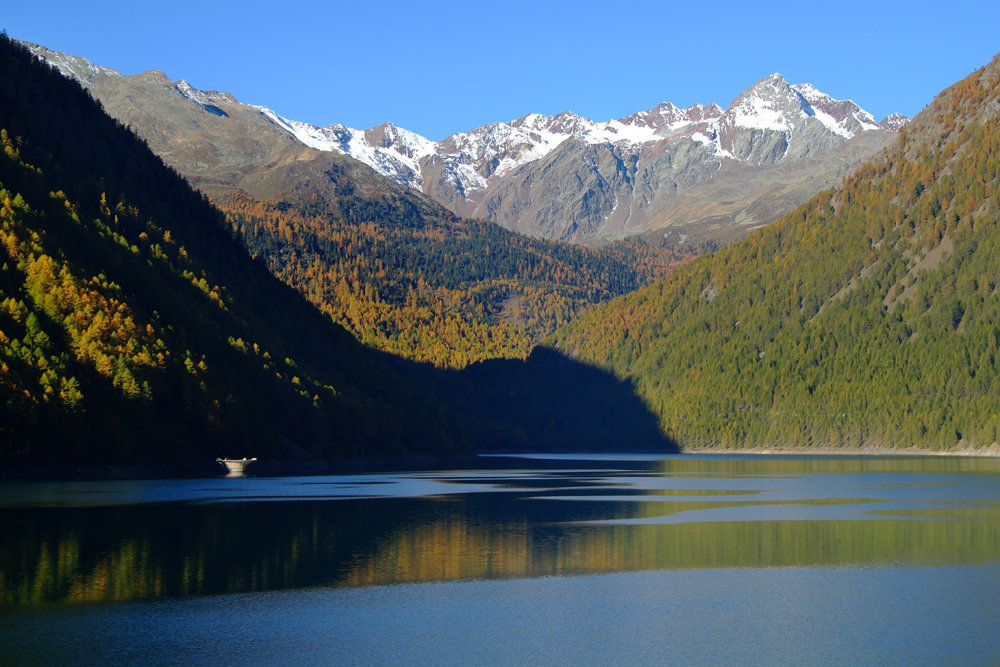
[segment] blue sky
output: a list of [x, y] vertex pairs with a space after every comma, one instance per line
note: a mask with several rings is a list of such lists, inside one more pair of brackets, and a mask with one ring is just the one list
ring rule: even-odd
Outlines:
[[490, 122], [510, 120], [530, 112], [550, 114], [568, 110], [599, 120], [621, 117], [668, 100], [679, 105], [715, 102], [724, 106], [749, 85], [772, 72], [781, 72], [792, 83], [808, 82], [838, 99], [851, 98], [880, 119], [895, 110], [913, 116], [938, 92], [988, 62], [1000, 49], [1000, 1], [958, 0], [947, 2], [715, 2], [555, 2], [511, 0], [507, 2], [221, 2], [180, 0], [155, 5], [121, 0], [82, 2], [32, 0], [10, 3], [0, 13], [0, 26], [11, 36], [87, 58], [130, 75], [153, 68], [200, 88], [231, 92], [242, 102], [267, 105], [288, 118], [324, 125], [336, 122], [363, 129], [388, 121], [434, 139]]

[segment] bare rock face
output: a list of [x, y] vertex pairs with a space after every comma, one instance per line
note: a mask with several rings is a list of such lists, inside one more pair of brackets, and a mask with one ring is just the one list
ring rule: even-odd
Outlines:
[[31, 45], [32, 51], [87, 87], [114, 117], [133, 128], [168, 163], [209, 194], [221, 194], [238, 188], [263, 197], [306, 188], [328, 188], [335, 179], [360, 179], [367, 188], [406, 189], [427, 195], [458, 215], [486, 219], [528, 235], [596, 245], [639, 233], [655, 243], [735, 239], [791, 210], [890, 143], [909, 119], [894, 113], [880, 123], [853, 102], [833, 99], [807, 84], [791, 85], [776, 73], [747, 88], [726, 110], [714, 104], [680, 108], [670, 103], [602, 124], [567, 111], [553, 116], [531, 114], [507, 123], [493, 123], [434, 142], [389, 123], [362, 131], [339, 125], [320, 127], [287, 119], [266, 107], [241, 104], [228, 94], [196, 90], [183, 80], [174, 82], [156, 70], [129, 77], [82, 59]]
[[[481, 181], [461, 180], [459, 171], [452, 178], [424, 184], [425, 191], [461, 214], [489, 219], [525, 234], [582, 243], [600, 243], [639, 233], [657, 243], [735, 239], [772, 221], [807, 200], [820, 189], [836, 185], [840, 178], [892, 141], [907, 119], [899, 115], [882, 125], [851, 101], [838, 101], [807, 85], [791, 86], [779, 75], [770, 75], [739, 95], [725, 112], [716, 105], [679, 108], [667, 103], [602, 126], [574, 116], [571, 138], [559, 140], [560, 127], [545, 117], [526, 117], [510, 125], [519, 128], [530, 126], [538, 132], [533, 144], [522, 140], [516, 153], [508, 151], [500, 161], [515, 162], [529, 150], [546, 151], [545, 156], [488, 172], [476, 171]], [[446, 157], [437, 156], [425, 164], [436, 166], [441, 159], [474, 165], [479, 154], [462, 147], [482, 145], [483, 127], [465, 135], [456, 135], [439, 144]], [[506, 126], [489, 126], [489, 135], [503, 131]], [[564, 113], [558, 125], [567, 126]]]

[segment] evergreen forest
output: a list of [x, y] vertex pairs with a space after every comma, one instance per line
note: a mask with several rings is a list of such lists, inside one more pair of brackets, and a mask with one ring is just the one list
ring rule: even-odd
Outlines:
[[744, 240], [688, 263], [664, 280], [591, 310], [556, 333], [548, 342], [567, 355], [600, 366], [632, 385], [659, 420], [662, 430], [683, 446], [856, 448], [868, 446], [977, 449], [995, 444], [1000, 423], [1000, 225], [996, 194], [1000, 185], [1000, 58], [943, 92], [902, 132], [898, 143], [845, 179], [841, 187], [821, 193], [795, 211]]
[[299, 195], [276, 201], [261, 201], [242, 193], [234, 193], [216, 202], [253, 256], [262, 260], [276, 276], [300, 290], [308, 300], [371, 348], [441, 368], [458, 368], [489, 359], [526, 359], [536, 344], [589, 307], [640, 288], [704, 251], [701, 247], [668, 248], [652, 246], [639, 240], [620, 241], [608, 247], [592, 248], [536, 239], [513, 233], [495, 224], [472, 219], [459, 219], [442, 207], [421, 208], [391, 193], [341, 194], [331, 199]]

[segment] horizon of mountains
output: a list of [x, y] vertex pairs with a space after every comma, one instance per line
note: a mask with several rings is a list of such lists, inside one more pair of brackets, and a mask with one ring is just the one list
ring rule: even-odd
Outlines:
[[[156, 71], [130, 77], [105, 73], [104, 114], [81, 91], [38, 63], [8, 62], [2, 185], [6, 190], [0, 322], [5, 428], [20, 428], [27, 438], [118, 430], [106, 457], [131, 453], [138, 424], [181, 407], [182, 423], [165, 430], [162, 443], [192, 427], [220, 442], [252, 432], [267, 452], [305, 450], [319, 458], [431, 452], [419, 436], [441, 428], [448, 451], [645, 447], [766, 446], [997, 448], [1000, 322], [1000, 212], [993, 202], [1000, 176], [1000, 59], [944, 91], [908, 125], [896, 131], [862, 128], [831, 151], [892, 135], [899, 138], [843, 180], [747, 238], [697, 258], [635, 238], [592, 247], [522, 236], [489, 221], [461, 218], [421, 192], [387, 178], [350, 156], [307, 147], [257, 109], [219, 99], [212, 112]], [[765, 167], [774, 166], [832, 128], [801, 108], [785, 114], [802, 122], [784, 135], [773, 114], [745, 148]], [[160, 160], [200, 168], [184, 176], [215, 198], [172, 211], [161, 188], [183, 201], [199, 200]], [[274, 427], [282, 418], [254, 408], [271, 395], [276, 410], [303, 420], [293, 435]], [[764, 87], [818, 100], [819, 94], [769, 76]], [[325, 327], [331, 319], [351, 331], [369, 350]], [[260, 358], [258, 350], [299, 349], [298, 353]], [[412, 424], [380, 419], [378, 414], [414, 415]], [[145, 150], [125, 126], [132, 127], [160, 159]], [[240, 271], [251, 271], [254, 287], [241, 286]], [[261, 272], [261, 264], [306, 299]], [[94, 408], [79, 412], [81, 391]], [[176, 305], [193, 296], [190, 314]], [[220, 135], [216, 120], [234, 130]]]
[[78, 86], [5, 37], [0, 37], [0, 292], [0, 463], [124, 464], [180, 462], [230, 456], [376, 457], [417, 453], [446, 454], [472, 451], [467, 434], [455, 416], [404, 378], [252, 258], [227, 226], [224, 216]]
[[459, 216], [487, 220], [528, 236], [594, 245], [638, 235], [656, 245], [679, 246], [687, 243], [730, 242], [778, 218], [886, 147], [910, 119], [895, 113], [879, 122], [853, 102], [836, 100], [807, 84], [791, 85], [776, 73], [764, 78], [736, 97], [727, 110], [712, 104], [679, 108], [669, 103], [601, 124], [566, 111], [551, 117], [532, 113], [513, 121], [490, 124], [434, 142], [389, 123], [361, 131], [335, 124], [323, 128], [285, 118], [268, 107], [243, 104], [227, 93], [196, 90], [183, 80], [172, 81], [156, 69], [129, 77], [79, 57], [28, 44], [32, 51], [81, 83], [117, 118], [142, 136], [165, 161], [191, 180], [193, 185], [215, 196], [239, 188], [256, 197], [273, 197], [299, 188], [307, 182], [320, 189], [325, 167], [340, 155], [356, 159], [392, 181], [429, 196]]
[[[5, 36], [0, 38], [0, 446], [0, 470], [13, 465], [72, 466], [211, 463], [217, 456], [257, 456], [271, 461], [374, 460], [388, 457], [466, 455], [483, 448], [601, 448], [626, 432], [631, 445], [676, 451], [629, 389], [608, 374], [525, 348], [512, 359], [501, 335], [512, 328], [490, 327], [463, 311], [446, 313], [427, 308], [416, 291], [401, 293], [402, 303], [381, 301], [379, 289], [391, 297], [401, 286], [427, 285], [410, 274], [423, 270], [440, 273], [453, 288], [445, 298], [472, 298], [470, 314], [477, 314], [476, 294], [460, 289], [463, 275], [487, 267], [496, 278], [487, 291], [518, 286], [508, 272], [526, 267], [535, 283], [569, 289], [564, 299], [584, 303], [604, 293], [585, 284], [608, 276], [610, 252], [523, 238], [490, 223], [459, 220], [419, 197], [379, 199], [341, 193], [332, 210], [314, 213], [244, 198], [223, 213], [78, 86]], [[383, 354], [358, 340], [357, 330], [347, 329], [293, 279], [313, 280], [311, 274], [271, 272], [280, 258], [295, 263], [299, 250], [327, 260], [331, 270], [344, 270], [334, 288], [353, 280], [347, 304], [364, 324], [379, 328], [398, 324], [379, 319], [389, 309], [417, 319], [397, 323], [442, 337], [445, 343], [483, 341], [508, 351], [489, 366], [457, 373], [408, 355]], [[409, 271], [397, 264], [402, 250], [439, 251]], [[351, 248], [370, 244], [368, 260], [391, 263], [392, 275], [375, 271]], [[618, 262], [618, 289], [635, 288], [629, 262]], [[499, 257], [475, 265], [485, 242], [492, 243]], [[264, 255], [254, 258], [246, 249], [252, 240]], [[468, 249], [441, 242], [451, 234]], [[396, 330], [387, 340], [405, 346]], [[614, 417], [626, 416], [625, 432]], [[573, 266], [585, 268], [581, 283]], [[300, 234], [311, 247], [296, 245]]]
[[214, 199], [251, 253], [366, 345], [410, 360], [459, 369], [487, 359], [528, 359], [534, 346], [585, 308], [640, 287], [712, 246], [690, 242], [681, 248], [654, 246], [634, 238], [594, 247], [533, 238], [507, 230], [493, 222], [459, 217], [428, 195], [386, 177], [348, 155], [308, 148], [272, 121], [260, 108], [227, 102], [225, 95], [212, 95], [219, 106], [193, 102], [191, 88], [168, 81], [160, 71], [128, 77], [81, 59], [25, 44], [67, 71], [96, 98], [110, 115], [136, 132], [165, 162]]

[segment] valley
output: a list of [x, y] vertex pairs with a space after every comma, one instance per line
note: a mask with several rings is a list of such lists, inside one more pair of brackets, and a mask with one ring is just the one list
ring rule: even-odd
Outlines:
[[997, 3], [831, 6], [796, 3], [336, 3], [54, 2], [5, 5], [0, 24], [0, 665], [549, 666], [995, 665], [1000, 652], [1000, 67]]
[[[761, 448], [776, 440], [791, 448], [911, 447], [976, 451], [997, 441], [990, 403], [995, 376], [990, 334], [993, 289], [991, 255], [996, 172], [993, 64], [946, 92], [912, 122], [896, 113], [879, 122], [858, 106], [771, 74], [740, 95], [728, 106], [660, 107], [601, 124], [571, 114], [531, 115], [432, 142], [389, 124], [361, 132], [340, 126], [312, 127], [153, 71], [128, 77], [80, 58], [29, 45], [32, 52], [81, 85], [116, 121], [120, 132], [134, 131], [167, 165], [211, 198], [194, 229], [214, 228], [214, 241], [183, 242], [155, 216], [178, 214], [145, 194], [112, 162], [84, 189], [54, 156], [77, 140], [69, 127], [59, 151], [15, 116], [8, 116], [9, 193], [63, 191], [68, 211], [84, 210], [99, 234], [182, 277], [228, 314], [242, 271], [216, 268], [219, 238], [248, 265], [265, 269], [301, 295], [298, 301], [336, 335], [316, 334], [343, 359], [365, 359], [385, 375], [366, 373], [373, 389], [400, 385], [384, 409], [411, 394], [447, 433], [443, 452], [585, 448]], [[25, 420], [21, 438], [49, 438], [37, 425], [96, 419], [87, 432], [101, 433], [99, 409], [78, 410], [75, 396], [106, 395], [163, 408], [178, 400], [223, 439], [245, 437], [227, 423], [261, 434], [268, 455], [336, 459], [421, 453], [424, 445], [404, 444], [397, 420], [390, 433], [360, 425], [352, 409], [380, 421], [375, 404], [361, 395], [332, 422], [321, 416], [345, 394], [322, 377], [344, 363], [331, 358], [300, 373], [298, 359], [272, 351], [252, 322], [300, 323], [302, 316], [265, 316], [248, 293], [242, 328], [213, 323], [211, 335], [229, 339], [225, 355], [243, 354], [297, 395], [318, 416], [255, 426], [238, 411], [250, 405], [227, 388], [199, 380], [204, 401], [152, 398], [178, 362], [168, 359], [176, 324], [155, 324], [163, 308], [137, 305], [151, 294], [145, 282], [122, 293], [119, 280], [97, 277], [95, 298], [134, 305], [120, 320], [150, 322], [144, 335], [120, 326], [103, 334], [49, 334], [61, 317], [93, 318], [44, 295], [57, 289], [51, 276], [34, 288], [37, 258], [60, 258], [61, 230], [52, 246], [19, 240], [43, 230], [29, 221], [59, 218], [36, 193], [10, 209], [8, 287], [7, 356], [21, 368], [8, 381], [9, 410]], [[193, 380], [214, 355], [188, 349], [181, 355]], [[371, 448], [338, 444], [349, 427], [369, 433]], [[83, 352], [90, 335], [117, 341], [102, 352]], [[71, 254], [46, 269], [53, 277], [76, 267]], [[582, 200], [590, 213], [607, 213], [607, 223], [577, 217]], [[36, 368], [56, 375], [31, 388]], [[69, 370], [76, 363], [92, 369], [91, 381]], [[38, 347], [41, 363], [18, 351]], [[211, 254], [192, 260], [192, 243]], [[579, 159], [596, 181], [579, 176]], [[653, 184], [670, 184], [665, 200]], [[311, 350], [293, 356], [319, 360]], [[118, 457], [107, 449], [95, 461]]]

